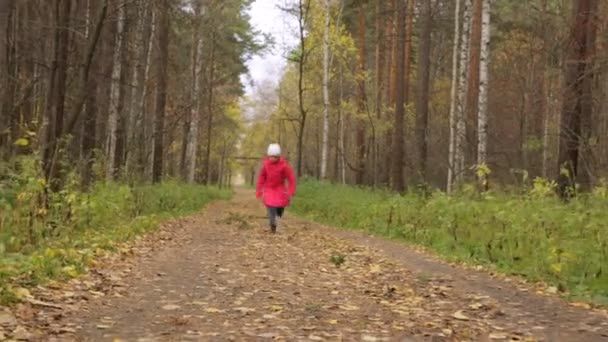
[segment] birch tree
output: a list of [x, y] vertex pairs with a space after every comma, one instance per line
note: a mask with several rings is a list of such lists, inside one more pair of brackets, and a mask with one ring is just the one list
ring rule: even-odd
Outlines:
[[329, 86], [330, 52], [330, 28], [331, 8], [330, 4], [331, 0], [325, 0], [325, 16], [323, 58], [323, 129], [322, 146], [321, 169], [321, 178], [324, 179], [327, 177], [327, 171], [329, 143]]
[[457, 130], [456, 126], [457, 122], [456, 118], [457, 102], [458, 72], [458, 57], [460, 33], [460, 0], [455, 0], [454, 31], [452, 53], [452, 69], [450, 105], [449, 120], [449, 130], [450, 134], [449, 139], [449, 152], [448, 159], [447, 182], [446, 188], [448, 193], [451, 193], [454, 180], [454, 172], [456, 169], [456, 154], [455, 156], [456, 134]]
[[114, 50], [112, 64], [111, 85], [110, 106], [110, 110], [108, 118], [106, 149], [106, 176], [107, 180], [113, 180], [116, 172], [117, 148], [117, 133], [119, 116], [123, 114], [119, 112], [122, 106], [120, 102], [121, 98], [120, 94], [122, 86], [121, 84], [122, 64], [122, 57], [124, 53], [124, 39], [123, 35], [126, 13], [125, 4], [119, 4], [118, 11], [118, 17], [116, 21], [116, 29]]
[[192, 88], [190, 96], [192, 102], [190, 112], [190, 121], [187, 136], [187, 142], [185, 159], [186, 161], [186, 180], [193, 184], [195, 177], [197, 152], [198, 144], [199, 128], [201, 104], [200, 99], [200, 82], [202, 67], [202, 62], [203, 46], [200, 21], [201, 11], [201, 4], [197, 1], [195, 8], [195, 23], [193, 35], [192, 62]]
[[488, 86], [489, 74], [488, 74], [490, 35], [490, 20], [491, 0], [483, 0], [481, 35], [480, 64], [479, 79], [478, 121], [478, 130], [477, 162], [479, 182], [483, 189], [487, 189], [488, 184], [487, 177], [489, 170], [487, 170], [487, 133], [488, 119], [487, 115], [488, 105]]
[[455, 164], [454, 175], [456, 183], [462, 183], [464, 178], [465, 164], [466, 138], [466, 97], [468, 80], [467, 76], [469, 60], [469, 43], [471, 23], [471, 11], [472, 7], [471, 0], [464, 0], [464, 16], [461, 35], [459, 63], [459, 74], [458, 99], [456, 113], [455, 155]]

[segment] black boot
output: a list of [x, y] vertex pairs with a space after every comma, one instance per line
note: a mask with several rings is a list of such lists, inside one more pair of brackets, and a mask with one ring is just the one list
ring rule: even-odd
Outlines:
[[271, 230], [271, 233], [274, 233], [272, 234], [276, 233], [276, 224], [274, 224], [270, 226]]

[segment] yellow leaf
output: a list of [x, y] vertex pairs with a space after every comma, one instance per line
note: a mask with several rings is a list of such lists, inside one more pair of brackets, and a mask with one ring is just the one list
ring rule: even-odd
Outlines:
[[457, 319], [460, 320], [468, 321], [469, 319], [470, 318], [465, 315], [464, 314], [462, 310], [458, 310], [460, 311], [455, 312], [452, 316]]
[[13, 143], [18, 146], [25, 147], [29, 145], [29, 140], [25, 138], [19, 138]]
[[222, 311], [216, 308], [210, 307], [205, 310], [208, 313], [218, 313]]
[[73, 265], [69, 265], [62, 268], [62, 272], [70, 277], [74, 278], [78, 276], [78, 272], [74, 266]]
[[17, 288], [16, 288], [11, 291], [14, 294], [17, 299], [21, 299], [29, 297], [31, 297], [29, 290], [21, 287]]
[[276, 312], [278, 311], [282, 311], [283, 309], [283, 307], [279, 305], [274, 305], [270, 306], [270, 308], [271, 310]]
[[338, 324], [338, 321], [334, 319], [330, 320], [329, 320], [326, 322], [332, 325], [334, 325]]
[[381, 266], [379, 265], [372, 265], [370, 268], [370, 273], [381, 273]]

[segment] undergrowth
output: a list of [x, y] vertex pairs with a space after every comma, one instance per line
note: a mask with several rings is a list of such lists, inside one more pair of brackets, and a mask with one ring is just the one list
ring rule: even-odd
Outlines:
[[75, 277], [84, 272], [96, 256], [116, 249], [119, 244], [153, 230], [165, 219], [194, 212], [213, 200], [231, 197], [230, 191], [207, 186], [184, 184], [172, 181], [154, 185], [131, 186], [114, 183], [97, 183], [87, 192], [79, 191], [77, 176], [66, 175], [64, 190], [49, 195], [48, 205], [42, 205], [40, 198], [46, 185], [33, 158], [20, 159], [18, 168], [3, 168], [0, 179], [0, 304], [8, 304], [19, 300], [24, 288], [31, 287], [51, 279], [67, 279]]
[[585, 299], [600, 305], [608, 305], [608, 191], [606, 186], [598, 187], [593, 193], [582, 195], [568, 203], [563, 202], [554, 196], [554, 183], [538, 179], [532, 187], [523, 193], [489, 192], [481, 195], [471, 189], [449, 196], [441, 192], [422, 195], [414, 193], [399, 195], [383, 190], [365, 189], [312, 181], [304, 181], [299, 184], [298, 195], [294, 198], [293, 211], [316, 221], [342, 227], [361, 230], [391, 238], [403, 240], [429, 248], [448, 258], [475, 264], [491, 264], [503, 272], [523, 276], [534, 281], [543, 281], [574, 297]]

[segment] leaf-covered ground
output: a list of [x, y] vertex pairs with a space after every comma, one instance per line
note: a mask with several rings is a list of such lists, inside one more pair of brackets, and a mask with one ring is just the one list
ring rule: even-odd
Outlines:
[[505, 340], [554, 341], [608, 341], [608, 317], [605, 312], [568, 304], [552, 295], [537, 294], [535, 289], [515, 281], [491, 276], [482, 271], [448, 265], [406, 246], [356, 233], [335, 230], [302, 220], [287, 218], [281, 222], [278, 235], [267, 233], [263, 209], [250, 192], [241, 190], [231, 202], [216, 202], [196, 216], [168, 223], [160, 232], [121, 247], [121, 252], [101, 259], [89, 275], [66, 284], [52, 284], [22, 293], [24, 302], [13, 309], [0, 311], [0, 338], [52, 341], [218, 341], [241, 340], [338, 341], [495, 341]]

